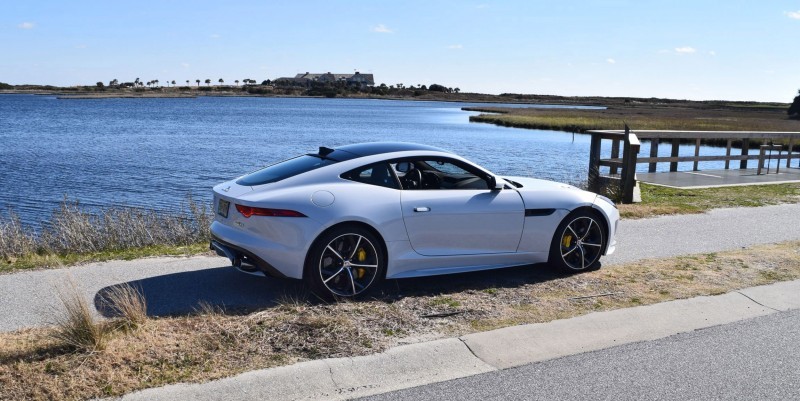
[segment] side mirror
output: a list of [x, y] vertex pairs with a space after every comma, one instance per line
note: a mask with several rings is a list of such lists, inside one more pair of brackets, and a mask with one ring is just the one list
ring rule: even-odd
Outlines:
[[504, 188], [504, 184], [501, 180], [500, 183], [495, 176], [491, 175], [490, 175], [488, 179], [489, 187], [492, 191], [498, 191], [503, 189]]

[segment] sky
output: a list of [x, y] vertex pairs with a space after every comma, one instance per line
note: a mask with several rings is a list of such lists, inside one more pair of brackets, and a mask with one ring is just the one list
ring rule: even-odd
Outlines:
[[271, 79], [307, 72], [373, 73], [377, 84], [429, 85], [436, 83], [466, 92], [539, 94], [573, 96], [619, 96], [790, 102], [800, 88], [800, 1], [762, 0], [693, 1], [601, 0], [456, 1], [416, 0], [194, 1], [97, 1], [3, 0], [0, 16], [0, 82], [15, 84], [93, 85], [98, 81], [169, 81], [222, 80]]

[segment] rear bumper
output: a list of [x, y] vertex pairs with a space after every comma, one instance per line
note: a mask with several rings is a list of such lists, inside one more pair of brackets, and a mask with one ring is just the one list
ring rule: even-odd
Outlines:
[[233, 266], [245, 272], [250, 273], [257, 270], [262, 272], [268, 276], [278, 278], [288, 278], [282, 273], [270, 264], [249, 251], [226, 242], [218, 238], [212, 234], [212, 238], [210, 242], [210, 249], [214, 251], [220, 256], [228, 258]]

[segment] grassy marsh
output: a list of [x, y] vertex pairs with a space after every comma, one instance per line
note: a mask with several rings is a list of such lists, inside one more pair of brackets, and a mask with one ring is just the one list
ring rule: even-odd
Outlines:
[[485, 107], [477, 108], [465, 108], [465, 110], [488, 112], [493, 114], [482, 114], [470, 117], [470, 121], [489, 123], [511, 127], [579, 132], [595, 129], [623, 129], [626, 122], [633, 130], [683, 130], [760, 131], [800, 131], [800, 121], [788, 119], [786, 108], [775, 105], [760, 105], [756, 107], [744, 105], [712, 105], [695, 102], [686, 104], [616, 104], [604, 109], [558, 109]]

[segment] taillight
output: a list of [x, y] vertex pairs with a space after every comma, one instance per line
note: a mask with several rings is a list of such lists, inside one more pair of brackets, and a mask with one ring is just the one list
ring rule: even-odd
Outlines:
[[254, 207], [236, 204], [236, 209], [246, 218], [253, 216], [263, 216], [286, 217], [308, 217], [302, 213], [293, 210], [279, 209], [264, 208]]

